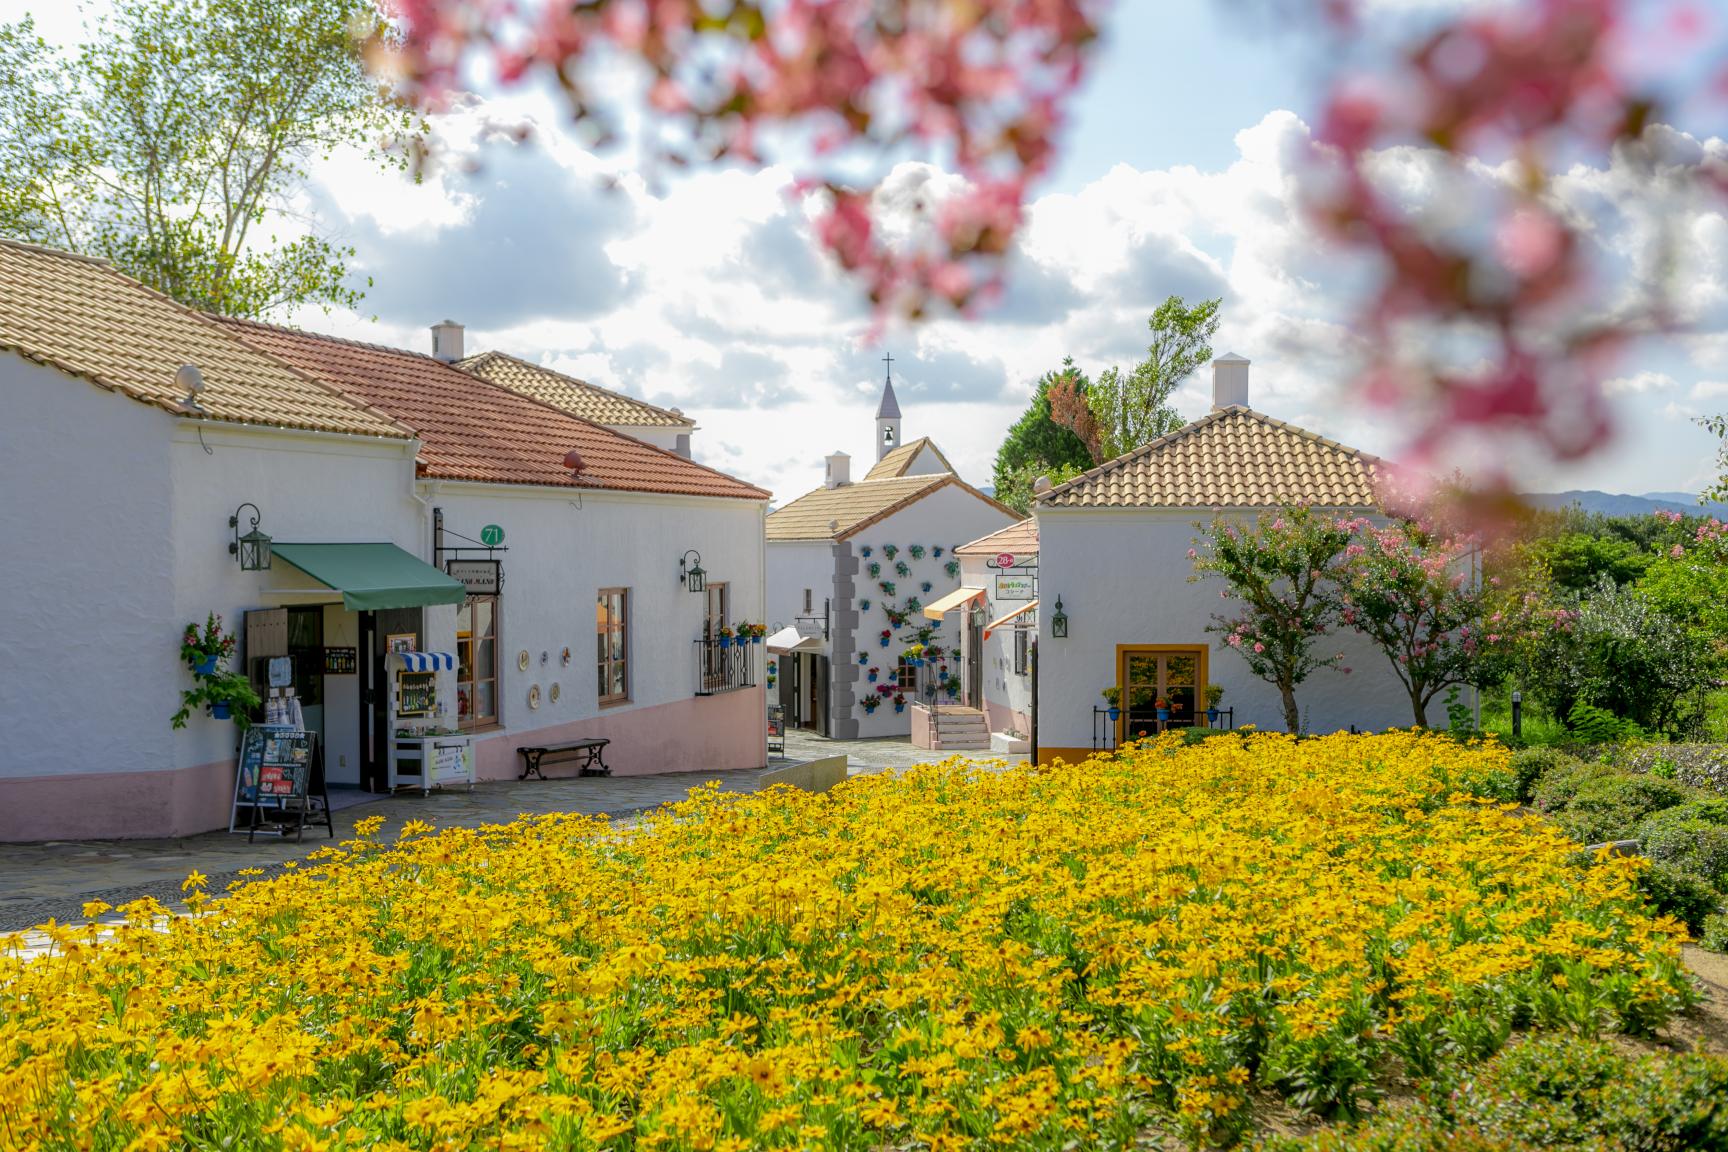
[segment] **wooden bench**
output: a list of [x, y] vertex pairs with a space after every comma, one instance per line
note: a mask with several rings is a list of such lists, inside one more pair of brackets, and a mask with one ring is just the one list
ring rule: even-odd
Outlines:
[[609, 738], [586, 738], [551, 744], [518, 747], [517, 751], [523, 757], [524, 769], [518, 780], [524, 780], [532, 774], [546, 780], [540, 766], [545, 758], [559, 759], [581, 756], [580, 776], [609, 776], [612, 770], [603, 762], [602, 751], [609, 743]]

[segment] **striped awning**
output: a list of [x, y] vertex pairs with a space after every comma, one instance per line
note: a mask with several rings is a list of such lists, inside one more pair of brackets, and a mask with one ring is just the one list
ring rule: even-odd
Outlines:
[[456, 655], [445, 652], [425, 652], [411, 651], [392, 654], [402, 662], [403, 668], [408, 671], [420, 672], [456, 669], [457, 664]]
[[946, 613], [962, 606], [985, 594], [985, 588], [960, 587], [924, 607], [921, 613], [927, 618], [941, 620]]
[[1018, 617], [1037, 608], [1038, 600], [1031, 600], [992, 621], [986, 625], [983, 635], [987, 638], [995, 630], [1013, 621]]

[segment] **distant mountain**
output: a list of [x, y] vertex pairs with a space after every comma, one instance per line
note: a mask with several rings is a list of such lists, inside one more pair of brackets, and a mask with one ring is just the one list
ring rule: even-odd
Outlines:
[[1699, 504], [1696, 494], [1677, 492], [1660, 492], [1637, 495], [1607, 493], [1593, 490], [1571, 490], [1558, 493], [1529, 493], [1524, 497], [1532, 506], [1558, 509], [1576, 504], [1585, 511], [1614, 516], [1636, 516], [1652, 514], [1657, 511], [1675, 511], [1690, 515], [1711, 515], [1728, 518], [1728, 503]]

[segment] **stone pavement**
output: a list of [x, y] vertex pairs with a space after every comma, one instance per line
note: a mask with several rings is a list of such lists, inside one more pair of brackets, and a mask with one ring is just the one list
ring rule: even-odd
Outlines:
[[[264, 836], [249, 845], [245, 836], [220, 831], [176, 839], [101, 841], [60, 841], [31, 844], [0, 844], [0, 934], [55, 920], [65, 923], [82, 921], [82, 905], [98, 899], [115, 906], [149, 895], [172, 908], [178, 904], [181, 883], [193, 869], [207, 876], [211, 893], [222, 893], [242, 868], [264, 868], [267, 875], [279, 872], [284, 861], [301, 859], [330, 840], [322, 828], [308, 831], [304, 843]], [[367, 816], [384, 816], [387, 830], [417, 818], [442, 829], [505, 822], [523, 814], [571, 813], [608, 814], [622, 819], [684, 798], [693, 786], [716, 779], [725, 791], [755, 791], [767, 769], [720, 772], [685, 772], [654, 775], [483, 782], [470, 791], [403, 792], [341, 807], [333, 813], [336, 841], [352, 837], [354, 822]], [[786, 759], [776, 759], [770, 768], [845, 753], [851, 774], [900, 771], [933, 758], [930, 753], [912, 748], [907, 740], [831, 741], [805, 733], [788, 733]]]

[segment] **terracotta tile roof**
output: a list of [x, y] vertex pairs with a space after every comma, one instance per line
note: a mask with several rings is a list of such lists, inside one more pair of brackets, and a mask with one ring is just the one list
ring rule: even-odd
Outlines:
[[[764, 500], [771, 494], [729, 476], [516, 393], [426, 355], [251, 322], [226, 319], [222, 322], [250, 343], [414, 427], [422, 441], [421, 472], [426, 476], [458, 480]], [[585, 467], [579, 480], [563, 462], [572, 449], [580, 453]]]
[[0, 347], [174, 413], [183, 412], [184, 391], [173, 381], [176, 370], [188, 362], [198, 367], [206, 384], [198, 402], [210, 420], [407, 439], [413, 431], [249, 345], [212, 320], [128, 278], [104, 261], [0, 239]]
[[610, 427], [635, 426], [694, 427], [695, 421], [683, 415], [557, 372], [501, 352], [489, 351], [459, 361], [457, 366], [506, 388], [549, 404], [573, 415]]
[[968, 556], [980, 555], [994, 556], [1004, 552], [1016, 555], [1035, 555], [1038, 551], [1039, 536], [1036, 519], [1027, 518], [981, 538], [960, 546], [954, 550], [957, 555]]
[[865, 480], [875, 480], [903, 476], [924, 447], [928, 446], [935, 454], [946, 471], [953, 472], [952, 466], [930, 438], [922, 437], [897, 447], [883, 456], [866, 474]]
[[1243, 407], [1231, 407], [1216, 412], [1057, 486], [1037, 499], [1037, 507], [1273, 507], [1285, 504], [1340, 508], [1377, 508], [1374, 478], [1379, 459]]

